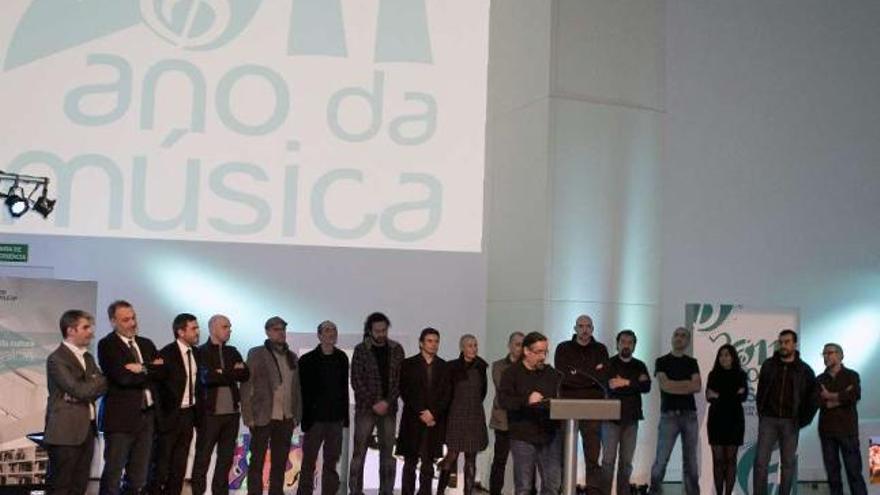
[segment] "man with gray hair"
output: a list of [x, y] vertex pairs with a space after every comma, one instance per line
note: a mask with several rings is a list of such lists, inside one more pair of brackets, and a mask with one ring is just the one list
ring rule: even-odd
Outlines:
[[841, 457], [851, 495], [865, 495], [867, 491], [862, 471], [861, 452], [859, 442], [857, 403], [861, 395], [859, 373], [842, 365], [844, 355], [841, 346], [835, 343], [829, 343], [824, 346], [822, 353], [826, 370], [817, 377], [818, 390], [819, 418], [818, 430], [829, 488], [829, 493], [833, 495], [843, 495], [843, 487], [841, 473]]
[[233, 462], [235, 445], [238, 437], [240, 418], [239, 408], [240, 400], [239, 383], [245, 382], [249, 379], [250, 373], [239, 352], [235, 347], [227, 345], [231, 335], [231, 323], [228, 317], [216, 313], [208, 320], [209, 338], [200, 348], [201, 364], [199, 371], [199, 379], [201, 383], [202, 403], [201, 419], [197, 426], [196, 448], [191, 477], [192, 495], [202, 495], [206, 490], [206, 480], [212, 453], [216, 446], [216, 461], [211, 486], [211, 493], [215, 495], [229, 495], [228, 474]]
[[500, 406], [498, 392], [503, 372], [522, 358], [522, 344], [524, 337], [524, 333], [520, 331], [514, 331], [508, 337], [508, 352], [506, 356], [492, 363], [491, 368], [491, 374], [496, 393], [489, 423], [489, 427], [494, 430], [495, 439], [489, 486], [490, 495], [501, 495], [503, 489], [506, 466], [510, 450], [510, 440], [509, 436], [507, 411]]
[[349, 426], [348, 408], [349, 404], [348, 385], [349, 360], [346, 354], [336, 347], [338, 332], [336, 324], [326, 319], [317, 326], [318, 347], [304, 354], [300, 360], [300, 374], [304, 407], [302, 427], [304, 434], [302, 464], [298, 491], [298, 495], [311, 495], [314, 489], [314, 472], [318, 453], [323, 444], [323, 458], [321, 482], [321, 493], [336, 494], [339, 488], [339, 476], [337, 470], [337, 464], [341, 456], [343, 429]]

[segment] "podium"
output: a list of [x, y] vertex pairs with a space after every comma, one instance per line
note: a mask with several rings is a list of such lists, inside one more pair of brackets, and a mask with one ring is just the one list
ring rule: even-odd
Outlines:
[[577, 399], [550, 399], [550, 418], [554, 420], [565, 420], [563, 479], [562, 491], [563, 495], [576, 495], [577, 471], [578, 420], [618, 420], [620, 416], [620, 401], [616, 399], [601, 399], [597, 400]]

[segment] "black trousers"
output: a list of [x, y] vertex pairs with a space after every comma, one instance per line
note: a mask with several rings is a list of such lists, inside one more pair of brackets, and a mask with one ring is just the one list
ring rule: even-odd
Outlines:
[[197, 427], [196, 449], [191, 476], [192, 495], [202, 495], [206, 490], [208, 472], [213, 451], [216, 446], [216, 461], [211, 486], [211, 494], [216, 495], [228, 495], [229, 491], [228, 475], [233, 461], [236, 442], [238, 436], [240, 420], [240, 414], [210, 415], [205, 415]]
[[314, 474], [319, 450], [323, 447], [323, 458], [321, 480], [321, 494], [334, 495], [339, 491], [339, 476], [337, 470], [337, 465], [341, 455], [343, 432], [343, 426], [341, 421], [335, 422], [316, 422], [309, 427], [308, 431], [304, 432], [302, 462], [297, 495], [312, 495], [314, 488]]
[[158, 447], [156, 452], [154, 478], [152, 482], [154, 489], [158, 489], [157, 493], [175, 495], [181, 493], [186, 472], [187, 462], [195, 424], [195, 407], [179, 410], [178, 420], [169, 430], [160, 432], [158, 438]]
[[434, 458], [431, 454], [428, 442], [429, 434], [427, 430], [422, 430], [419, 445], [419, 451], [418, 455], [409, 455], [405, 456], [402, 474], [401, 495], [414, 495], [416, 492], [415, 488], [416, 480], [416, 469], [419, 465], [419, 484], [418, 495], [431, 495], [432, 491], [432, 483], [434, 472]]
[[270, 456], [269, 495], [283, 495], [284, 474], [291, 444], [292, 436], [295, 425], [293, 419], [271, 420], [269, 424], [252, 428], [249, 451], [250, 451], [250, 458], [248, 470], [248, 495], [259, 495], [263, 493], [263, 483], [262, 476], [266, 450], [270, 448]]
[[602, 472], [599, 463], [599, 458], [601, 450], [601, 434], [602, 422], [593, 420], [582, 420], [578, 422], [578, 426], [582, 442], [585, 462], [585, 478], [586, 486], [590, 489], [600, 490], [602, 486]]
[[145, 488], [153, 444], [155, 427], [154, 420], [154, 411], [150, 410], [132, 413], [132, 422], [136, 424], [134, 430], [130, 432], [105, 432], [104, 464], [99, 491], [100, 495], [116, 495], [121, 493], [120, 481], [124, 470], [125, 474], [125, 491], [137, 493]]
[[47, 445], [49, 460], [47, 479], [48, 495], [81, 495], [85, 494], [89, 480], [90, 468], [93, 456], [96, 433], [95, 423], [92, 422], [90, 431], [83, 443], [75, 446]]

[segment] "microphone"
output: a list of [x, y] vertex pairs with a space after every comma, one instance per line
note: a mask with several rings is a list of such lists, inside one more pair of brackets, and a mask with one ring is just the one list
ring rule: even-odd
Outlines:
[[606, 386], [594, 376], [590, 374], [577, 369], [573, 366], [569, 366], [569, 373], [574, 376], [579, 375], [587, 378], [599, 387], [603, 392], [603, 398], [609, 398], [609, 392]]

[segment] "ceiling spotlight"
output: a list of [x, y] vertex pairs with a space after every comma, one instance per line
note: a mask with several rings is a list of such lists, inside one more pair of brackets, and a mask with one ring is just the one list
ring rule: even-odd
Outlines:
[[29, 203], [25, 197], [23, 188], [18, 186], [17, 181], [9, 190], [6, 196], [5, 203], [11, 216], [15, 218], [21, 217], [23, 215], [29, 210]]
[[55, 199], [51, 199], [51, 200], [47, 198], [47, 188], [45, 184], [41, 195], [34, 204], [33, 209], [35, 211], [42, 215], [45, 219], [53, 211], [56, 201]]

